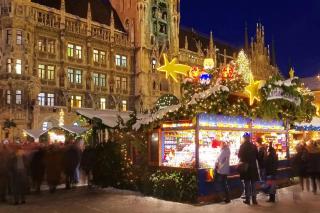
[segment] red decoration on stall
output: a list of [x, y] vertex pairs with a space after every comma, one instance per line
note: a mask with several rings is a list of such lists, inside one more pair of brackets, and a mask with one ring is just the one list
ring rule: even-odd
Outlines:
[[213, 140], [212, 141], [212, 145], [211, 143], [212, 147], [213, 148], [219, 148], [221, 144], [221, 141], [215, 139]]

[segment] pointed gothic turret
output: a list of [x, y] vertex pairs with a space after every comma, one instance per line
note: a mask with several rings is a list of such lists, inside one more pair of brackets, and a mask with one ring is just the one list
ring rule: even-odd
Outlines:
[[92, 16], [91, 5], [90, 1], [88, 1], [88, 7], [87, 14], [87, 18], [88, 20], [92, 20]]
[[65, 12], [65, 0], [61, 0], [60, 10]]
[[110, 22], [111, 34], [110, 33], [111, 37], [111, 42], [115, 41], [114, 40], [115, 35], [114, 37], [115, 31], [115, 24], [113, 10], [111, 10], [110, 18]]
[[210, 58], [214, 59], [215, 57], [215, 50], [214, 45], [213, 34], [211, 30], [210, 35], [209, 47], [208, 52], [208, 58]]
[[60, 25], [61, 29], [65, 29], [65, 15], [66, 11], [65, 4], [65, 0], [61, 0], [60, 9], [61, 17], [60, 21]]
[[271, 46], [272, 44], [271, 49], [271, 65], [275, 66], [276, 67], [277, 66], [276, 61], [276, 56], [275, 45], [274, 38], [272, 38], [272, 42]]
[[185, 47], [184, 47], [187, 51], [189, 47], [188, 46], [188, 38], [189, 37], [185, 36]]
[[245, 23], [245, 33], [244, 38], [245, 42], [244, 40], [245, 47], [244, 48], [246, 49], [244, 49], [247, 54], [249, 51], [249, 45], [248, 30], [247, 23]]

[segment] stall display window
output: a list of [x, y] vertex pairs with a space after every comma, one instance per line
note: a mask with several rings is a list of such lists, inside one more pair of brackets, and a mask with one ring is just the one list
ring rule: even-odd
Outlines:
[[275, 133], [254, 133], [252, 139], [255, 144], [260, 137], [262, 140], [262, 144], [263, 144], [268, 147], [269, 143], [272, 143], [277, 153], [279, 161], [280, 160], [286, 160], [287, 158], [287, 149], [286, 136], [285, 134]]
[[162, 150], [162, 166], [176, 167], [187, 168], [193, 168], [195, 165], [195, 130], [182, 130], [180, 131], [164, 131], [162, 135], [163, 139]]
[[245, 132], [239, 131], [232, 131], [210, 130], [200, 130], [199, 137], [199, 158], [200, 168], [214, 168], [219, 155], [221, 150], [220, 145], [222, 141], [228, 142], [230, 149], [231, 153], [230, 158], [230, 165], [236, 165], [240, 162], [237, 155], [240, 148], [242, 137]]

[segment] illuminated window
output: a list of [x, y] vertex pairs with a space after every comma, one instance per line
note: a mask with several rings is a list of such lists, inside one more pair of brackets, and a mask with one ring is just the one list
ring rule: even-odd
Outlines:
[[95, 49], [93, 51], [93, 61], [95, 62], [99, 62], [99, 51]]
[[39, 93], [38, 98], [38, 102], [40, 106], [45, 106], [45, 93]]
[[102, 87], [106, 87], [106, 75], [102, 74], [100, 76], [100, 86]]
[[121, 59], [121, 66], [123, 67], [127, 67], [127, 57], [126, 56], [122, 56]]
[[106, 108], [106, 98], [100, 98], [100, 109], [105, 110]]
[[82, 71], [80, 70], [76, 70], [75, 73], [75, 83], [80, 84], [82, 83]]
[[6, 40], [6, 44], [10, 44], [12, 39], [12, 31], [13, 30], [9, 29], [5, 32], [7, 33]]
[[48, 65], [47, 68], [47, 79], [50, 80], [54, 80], [55, 78], [55, 67], [51, 65]]
[[71, 96], [71, 107], [76, 108], [81, 108], [82, 106], [82, 97], [80, 96]]
[[8, 58], [10, 59], [7, 59], [7, 72], [10, 73], [12, 72], [12, 59]]
[[67, 53], [68, 57], [74, 57], [74, 45], [72, 44], [68, 44], [67, 49]]
[[15, 66], [16, 70], [16, 74], [22, 74], [22, 63], [21, 59], [16, 59], [16, 68]]
[[21, 45], [22, 43], [22, 31], [21, 30], [17, 30], [16, 33], [16, 43], [17, 45]]
[[128, 101], [124, 100], [122, 102], [122, 111], [127, 111], [127, 102]]
[[100, 51], [100, 55], [101, 63], [104, 64], [106, 63], [106, 52], [102, 51]]
[[41, 38], [41, 39], [38, 40], [38, 50], [42, 52], [45, 52], [45, 40]]
[[155, 70], [156, 69], [156, 65], [157, 63], [156, 59], [152, 59], [152, 70]]
[[82, 59], [82, 47], [80, 46], [76, 46], [76, 55], [75, 53], [76, 57], [76, 58], [81, 59]]
[[55, 99], [54, 94], [50, 93], [48, 93], [47, 98], [47, 105], [50, 106], [54, 106], [54, 101]]
[[121, 66], [121, 56], [120, 55], [116, 55], [116, 66]]
[[38, 67], [38, 77], [41, 79], [45, 79], [45, 65], [41, 64], [39, 64]]
[[122, 80], [121, 84], [122, 90], [123, 92], [127, 91], [127, 78], [122, 78]]
[[94, 85], [97, 86], [99, 86], [99, 74], [98, 73], [94, 73], [93, 76]]
[[121, 89], [121, 78], [120, 77], [116, 77], [116, 89], [119, 90]]
[[74, 70], [70, 68], [68, 68], [68, 79], [70, 83], [74, 83]]
[[18, 105], [22, 104], [22, 91], [20, 90], [16, 90], [16, 104], [20, 104]]
[[8, 90], [6, 92], [6, 102], [7, 104], [11, 104], [11, 92], [12, 91]]
[[47, 48], [49, 53], [54, 54], [55, 52], [55, 40], [48, 40], [48, 43]]

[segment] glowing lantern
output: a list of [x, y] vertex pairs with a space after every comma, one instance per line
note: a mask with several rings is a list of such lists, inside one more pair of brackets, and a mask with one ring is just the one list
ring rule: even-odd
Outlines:
[[203, 66], [205, 70], [211, 70], [215, 67], [214, 60], [211, 58], [208, 58], [204, 59], [204, 61]]

